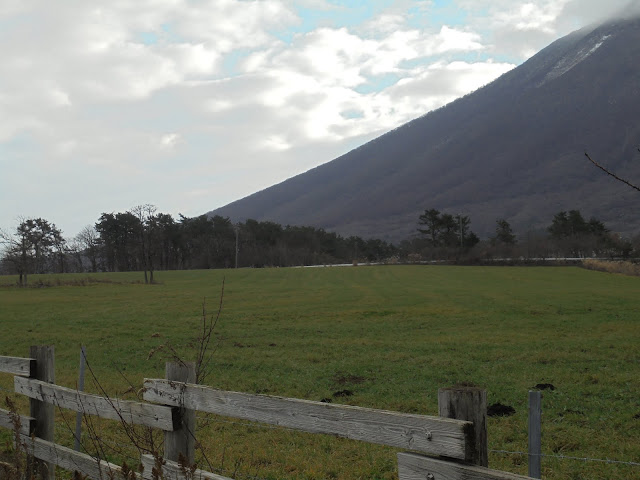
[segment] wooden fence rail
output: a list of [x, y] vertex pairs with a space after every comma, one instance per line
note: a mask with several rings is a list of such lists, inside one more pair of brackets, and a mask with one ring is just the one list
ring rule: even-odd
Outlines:
[[204, 386], [154, 379], [144, 379], [144, 400], [176, 406], [181, 405], [188, 409], [294, 429], [312, 433], [330, 434], [356, 440], [412, 450], [459, 459], [467, 459], [466, 438], [471, 430], [472, 424], [468, 422], [437, 417], [392, 412], [388, 411], [271, 396], [222, 391]]
[[0, 358], [0, 372], [7, 373], [15, 375], [30, 376], [35, 372], [36, 360], [31, 358], [9, 357], [5, 356]]
[[84, 453], [78, 452], [70, 448], [32, 436], [22, 436], [22, 445], [28, 454], [44, 462], [57, 465], [63, 469], [74, 472], [75, 471], [94, 480], [125, 480], [122, 475], [122, 467]]
[[493, 470], [483, 467], [462, 464], [411, 453], [398, 453], [398, 472], [400, 480], [514, 480], [529, 480], [529, 477]]
[[[134, 402], [102, 397], [53, 384], [53, 347], [32, 347], [31, 358], [0, 357], [0, 372], [14, 374], [14, 391], [31, 398], [32, 417], [20, 416], [20, 439], [27, 453], [42, 461], [43, 467], [35, 471], [40, 478], [53, 479], [53, 465], [83, 474], [94, 480], [123, 479], [122, 467], [54, 443], [52, 438], [42, 438], [40, 431], [48, 432], [53, 421], [53, 411], [42, 406], [55, 406], [118, 421], [128, 425], [134, 423], [165, 431], [165, 447], [164, 458], [145, 455], [141, 456], [142, 473], [134, 475], [141, 480], [160, 478], [168, 480], [231, 480], [219, 475], [201, 470], [186, 473], [184, 466], [177, 463], [178, 456], [193, 464], [193, 438], [196, 411], [295, 429], [311, 433], [322, 433], [410, 450], [415, 453], [398, 453], [398, 475], [400, 480], [428, 479], [433, 480], [521, 480], [529, 477], [486, 469], [486, 392], [479, 390], [444, 389], [439, 392], [440, 416], [436, 417], [262, 395], [223, 391], [193, 383], [195, 377], [191, 366], [168, 364], [165, 379], [144, 379], [143, 399], [150, 403]], [[0, 410], [0, 427], [14, 429], [15, 413]]]
[[157, 428], [167, 431], [171, 431], [177, 428], [177, 408], [123, 400], [107, 398], [101, 396], [80, 392], [76, 390], [51, 384], [38, 380], [15, 376], [14, 381], [15, 392], [37, 400], [63, 408], [99, 417]]
[[[17, 425], [19, 433], [25, 435], [29, 435], [34, 427], [35, 418], [30, 417], [18, 415], [11, 412], [1, 409], [0, 410], [0, 427], [2, 428], [14, 430]], [[16, 426], [14, 423], [14, 419], [18, 419], [18, 423]]]

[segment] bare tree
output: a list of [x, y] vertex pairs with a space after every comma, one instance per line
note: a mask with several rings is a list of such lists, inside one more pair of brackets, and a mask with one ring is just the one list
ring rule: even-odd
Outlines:
[[86, 226], [76, 235], [75, 240], [82, 248], [90, 263], [92, 272], [97, 272], [97, 267], [100, 242], [100, 237], [94, 226]]
[[141, 261], [144, 270], [145, 284], [154, 283], [154, 279], [153, 246], [153, 232], [155, 223], [153, 220], [156, 210], [155, 206], [148, 204], [134, 206], [129, 212], [138, 218], [140, 223], [139, 240], [140, 255]]

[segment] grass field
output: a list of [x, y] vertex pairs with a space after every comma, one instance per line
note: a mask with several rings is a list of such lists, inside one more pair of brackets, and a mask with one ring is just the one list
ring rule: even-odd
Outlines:
[[[321, 400], [341, 390], [352, 390], [353, 396], [335, 398], [333, 402], [416, 413], [437, 415], [437, 389], [466, 381], [487, 388], [489, 404], [498, 402], [515, 407], [514, 416], [489, 418], [489, 449], [517, 452], [527, 451], [527, 391], [538, 383], [551, 383], [557, 388], [543, 393], [543, 450], [545, 454], [640, 462], [640, 279], [568, 267], [363, 266], [354, 268], [275, 269], [157, 272], [158, 285], [140, 284], [141, 273], [90, 274], [96, 282], [86, 282], [88, 275], [32, 276], [29, 281], [50, 287], [20, 289], [13, 287], [14, 277], [0, 277], [0, 355], [26, 356], [30, 344], [55, 344], [57, 384], [75, 387], [80, 344], [86, 345], [90, 364], [105, 388], [118, 396], [128, 388], [118, 370], [140, 387], [144, 377], [163, 377], [164, 358], [160, 353], [148, 358], [149, 351], [169, 341], [188, 357], [194, 353], [189, 344], [198, 333], [204, 297], [210, 314], [217, 310], [223, 278], [225, 282], [224, 306], [216, 334], [221, 341], [207, 383], [221, 389]], [[214, 418], [199, 433], [212, 464], [239, 478], [395, 478], [395, 450], [327, 436], [312, 435]], [[640, 478], [640, 467], [544, 457], [543, 479]], [[527, 456], [490, 452], [490, 467], [526, 474]], [[0, 374], [0, 389], [11, 390], [11, 377]]]

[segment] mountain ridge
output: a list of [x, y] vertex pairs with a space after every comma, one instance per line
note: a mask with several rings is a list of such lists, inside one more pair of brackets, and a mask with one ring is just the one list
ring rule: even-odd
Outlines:
[[[251, 218], [287, 224], [307, 224], [349, 235], [354, 234], [396, 241], [415, 233], [417, 217], [427, 207], [471, 216], [473, 230], [486, 237], [492, 233], [497, 217], [506, 218], [519, 233], [548, 226], [555, 211], [578, 209], [588, 216], [596, 216], [617, 232], [631, 233], [640, 227], [640, 222], [630, 211], [635, 197], [629, 188], [606, 177], [584, 158], [585, 151], [625, 177], [640, 178], [640, 160], [634, 146], [640, 141], [640, 127], [635, 117], [639, 101], [640, 69], [635, 63], [640, 54], [640, 18], [629, 20], [614, 20], [580, 29], [550, 44], [527, 61], [478, 90], [411, 121], [331, 161], [208, 213], [240, 220]], [[559, 74], [548, 78], [554, 67]], [[570, 67], [561, 72], [562, 62]]]

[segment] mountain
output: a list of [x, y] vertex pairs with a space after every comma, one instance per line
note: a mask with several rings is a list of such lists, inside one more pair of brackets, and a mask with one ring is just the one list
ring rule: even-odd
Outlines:
[[586, 160], [585, 152], [611, 170], [637, 184], [640, 180], [640, 92], [640, 18], [615, 20], [574, 32], [556, 41], [518, 67], [479, 90], [408, 123], [336, 159], [283, 182], [208, 213], [237, 219], [271, 220], [283, 224], [311, 225], [346, 234], [397, 241], [415, 233], [418, 215], [430, 207], [449, 213], [471, 215], [471, 228], [483, 238], [494, 233], [496, 218], [506, 218], [518, 234], [548, 226], [557, 211], [579, 209], [585, 217], [595, 216], [613, 230], [627, 234], [636, 233], [640, 227], [640, 193], [607, 176]]

